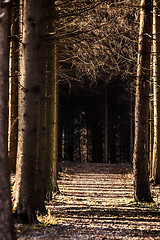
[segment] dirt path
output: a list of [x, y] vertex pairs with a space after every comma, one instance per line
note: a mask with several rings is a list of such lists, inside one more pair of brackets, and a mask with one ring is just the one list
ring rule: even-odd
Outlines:
[[47, 206], [49, 214], [47, 216], [39, 218], [44, 224], [32, 226], [32, 228], [25, 226], [17, 226], [20, 232], [18, 233], [19, 237], [18, 239], [46, 239], [61, 240], [65, 239], [76, 240], [84, 240], [125, 239], [160, 239], [160, 213], [159, 202], [160, 200], [159, 187], [152, 187], [152, 193], [154, 197], [155, 203], [150, 205], [146, 204], [137, 204], [133, 202], [133, 187], [131, 169], [129, 165], [112, 165], [84, 163], [75, 164], [66, 163], [61, 165], [63, 170], [58, 181], [59, 184], [60, 194], [55, 195], [52, 201]]

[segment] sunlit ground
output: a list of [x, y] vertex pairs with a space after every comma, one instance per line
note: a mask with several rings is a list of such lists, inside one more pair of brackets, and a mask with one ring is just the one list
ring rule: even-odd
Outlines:
[[152, 192], [155, 203], [149, 204], [144, 203], [140, 204], [133, 202], [133, 182], [131, 168], [129, 165], [114, 165], [98, 164], [84, 163], [78, 164], [72, 163], [62, 164], [63, 173], [62, 172], [58, 181], [59, 184], [60, 194], [55, 195], [52, 201], [47, 205], [48, 215], [38, 217], [42, 224], [38, 225], [21, 235], [18, 239], [54, 239], [58, 240], [65, 239], [78, 240], [94, 239], [98, 240], [107, 239], [160, 239], [160, 215], [159, 202], [160, 198], [159, 193], [159, 187], [153, 187]]

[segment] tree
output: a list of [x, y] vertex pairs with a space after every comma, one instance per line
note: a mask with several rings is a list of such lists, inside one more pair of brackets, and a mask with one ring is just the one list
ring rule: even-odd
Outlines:
[[19, 67], [20, 71], [19, 84], [19, 94], [18, 101], [19, 107], [18, 116], [19, 120], [18, 129], [18, 140], [17, 161], [16, 172], [15, 189], [14, 193], [15, 197], [14, 206], [14, 210], [17, 216], [21, 221], [26, 222], [32, 223], [36, 218], [36, 212], [37, 208], [36, 203], [36, 196], [37, 192], [35, 191], [36, 179], [36, 164], [38, 140], [38, 106], [40, 93], [39, 72], [41, 71], [39, 63], [39, 56], [41, 51], [40, 36], [41, 21], [43, 16], [42, 11], [43, 7], [43, 3], [38, 0], [35, 1], [31, 0], [30, 1], [22, 0], [20, 4], [21, 8], [20, 20], [21, 26], [21, 36], [20, 42], [21, 42], [19, 58]]
[[12, 218], [11, 203], [11, 197], [9, 179], [9, 172], [8, 149], [8, 126], [8, 85], [9, 67], [8, 69], [9, 63], [9, 43], [8, 38], [10, 18], [9, 9], [9, 3], [5, 3], [5, 1], [0, 1], [0, 58], [0, 84], [1, 88], [0, 93], [0, 146], [1, 144], [0, 153], [0, 183], [1, 181], [0, 188], [0, 239], [4, 240], [6, 239], [10, 240], [14, 240], [15, 236]]
[[[70, 95], [83, 87], [84, 91], [87, 89], [90, 94], [101, 85], [102, 88], [100, 93], [102, 96], [103, 88], [105, 88], [108, 96], [108, 90], [109, 84], [113, 82], [117, 78], [118, 83], [129, 89], [128, 86], [133, 83], [133, 76], [135, 76], [136, 70], [137, 37], [138, 35], [138, 24], [139, 16], [137, 8], [139, 1], [125, 1], [97, 1], [74, 1], [75, 4], [71, 1], [63, 3], [63, 1], [59, 0], [56, 4], [58, 15], [56, 36], [55, 39], [59, 48], [57, 75], [63, 91], [63, 85], [67, 85], [69, 89]], [[111, 116], [108, 112], [107, 102], [110, 97], [106, 96], [105, 117], [105, 136], [104, 149], [106, 152], [104, 156], [108, 156], [109, 150], [108, 145], [112, 146], [114, 161], [117, 155], [115, 150], [116, 146], [117, 136], [119, 137], [118, 141], [124, 146], [122, 138], [122, 129], [119, 123], [123, 119], [115, 119], [115, 124], [112, 123]], [[126, 137], [128, 140], [129, 135], [134, 136], [129, 133]], [[112, 125], [112, 130], [110, 129], [109, 124], [113, 124]], [[126, 125], [129, 125], [127, 117]], [[111, 138], [113, 138], [113, 143], [111, 143]], [[110, 162], [109, 157], [106, 161]], [[123, 156], [126, 154], [123, 150]], [[112, 108], [110, 112], [114, 112]], [[94, 146], [93, 150], [97, 150]], [[115, 116], [118, 118], [118, 114]], [[129, 158], [128, 156], [123, 158]]]
[[[135, 74], [136, 70], [136, 55], [137, 45], [136, 45], [138, 33], [138, 12], [137, 8], [139, 1], [132, 1], [122, 1], [118, 0], [114, 1], [100, 1], [96, 0], [92, 1], [88, 1], [84, 0], [80, 2], [78, 1], [73, 2], [71, 1], [65, 4], [60, 0], [56, 2], [56, 7], [58, 14], [56, 36], [53, 35], [57, 41], [59, 48], [59, 52], [58, 67], [57, 71], [59, 79], [72, 88], [76, 85], [84, 86], [89, 88], [96, 83], [100, 83], [103, 79], [106, 83], [114, 78], [120, 74], [123, 81]], [[81, 10], [85, 8], [85, 12]]]
[[58, 132], [57, 133], [58, 129], [57, 123], [58, 124], [57, 118], [58, 116], [57, 112], [58, 108], [57, 104], [58, 104], [57, 80], [57, 48], [53, 38], [52, 39], [52, 34], [54, 34], [56, 30], [55, 21], [55, 1], [49, 1], [50, 10], [49, 8], [48, 30], [48, 56], [47, 67], [48, 75], [47, 73], [46, 100], [46, 135], [45, 156], [45, 160], [46, 164], [45, 169], [45, 181], [46, 181], [45, 185], [46, 189], [45, 191], [48, 196], [49, 200], [51, 198], [53, 190], [55, 192], [59, 191], [58, 190], [57, 177], [57, 166], [58, 156], [57, 152], [58, 148], [57, 144]]
[[160, 68], [159, 70], [160, 62], [160, 12], [159, 5], [157, 0], [153, 0], [153, 107], [153, 113], [154, 127], [153, 132], [154, 136], [153, 145], [153, 149], [152, 178], [155, 183], [160, 183], [160, 88], [159, 83], [160, 85]]
[[46, 200], [45, 189], [45, 130], [46, 132], [45, 125], [45, 115], [46, 91], [47, 71], [48, 49], [48, 43], [47, 39], [48, 29], [47, 21], [48, 17], [48, 10], [50, 7], [48, 1], [45, 1], [45, 5], [43, 0], [39, 0], [39, 3], [41, 7], [39, 9], [39, 13], [41, 17], [40, 19], [39, 30], [38, 29], [39, 37], [39, 55], [38, 66], [39, 72], [38, 70], [39, 81], [38, 79], [40, 91], [39, 90], [38, 112], [37, 134], [37, 146], [36, 167], [36, 182], [35, 186], [36, 204], [35, 204], [37, 209], [42, 213], [46, 211], [44, 203], [45, 198]]
[[149, 109], [149, 91], [150, 69], [150, 64], [151, 42], [151, 22], [152, 0], [141, 0], [140, 11], [140, 24], [139, 35], [138, 48], [137, 71], [136, 93], [135, 108], [135, 138], [134, 145], [133, 162], [134, 184], [134, 197], [136, 201], [142, 201], [151, 202], [152, 200], [150, 190], [149, 180], [148, 163], [148, 156], [149, 158], [148, 149], [148, 131]]
[[10, 63], [9, 70], [10, 68], [9, 95], [9, 162], [10, 160], [11, 171], [15, 173], [16, 169], [16, 164], [17, 146], [18, 124], [18, 40], [16, 36], [17, 34], [18, 36], [18, 16], [17, 18], [18, 12], [18, 4], [19, 0], [14, 0], [13, 2], [12, 0], [11, 15], [11, 30], [10, 51]]

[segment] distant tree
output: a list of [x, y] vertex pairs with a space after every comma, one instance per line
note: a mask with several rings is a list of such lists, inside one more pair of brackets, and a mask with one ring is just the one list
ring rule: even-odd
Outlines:
[[152, 15], [152, 0], [141, 0], [140, 11], [140, 24], [138, 46], [137, 74], [136, 90], [135, 111], [135, 136], [134, 145], [133, 162], [134, 184], [134, 197], [136, 201], [140, 201], [151, 202], [152, 200], [150, 191], [149, 178], [148, 163], [149, 159], [148, 148], [148, 132], [149, 110], [149, 91], [150, 69], [150, 64], [151, 42], [151, 37]]
[[[74, 93], [78, 89], [82, 88], [87, 89], [91, 92], [94, 87], [101, 86], [106, 87], [105, 108], [105, 118], [104, 139], [105, 161], [110, 161], [107, 157], [109, 152], [108, 143], [112, 148], [115, 157], [117, 151], [115, 151], [117, 135], [117, 129], [119, 128], [119, 135], [120, 133], [120, 123], [118, 128], [112, 124], [111, 116], [108, 112], [107, 102], [108, 92], [107, 94], [108, 83], [110, 83], [117, 78], [119, 84], [123, 84], [124, 88], [129, 88], [130, 85], [135, 84], [134, 81], [136, 73], [136, 64], [138, 33], [139, 11], [138, 12], [139, 1], [125, 1], [115, 0], [117, 1], [88, 1], [84, 0], [82, 1], [66, 2], [60, 1], [56, 1], [57, 17], [57, 23], [56, 36], [53, 34], [58, 46], [58, 64], [57, 71], [59, 84], [68, 86], [69, 92]], [[113, 135], [115, 135], [115, 138], [111, 144], [111, 137], [108, 139], [109, 132]], [[113, 131], [108, 131], [109, 125], [110, 120], [112, 125], [112, 130]], [[114, 119], [117, 125], [119, 120]], [[131, 120], [133, 113], [131, 113]], [[121, 139], [121, 145], [123, 144]], [[129, 132], [130, 136], [133, 137]]]
[[16, 239], [14, 231], [14, 227], [12, 219], [11, 202], [11, 197], [9, 179], [9, 169], [8, 152], [7, 147], [8, 149], [8, 127], [7, 129], [8, 123], [8, 92], [9, 62], [9, 44], [8, 37], [10, 21], [9, 5], [10, 5], [8, 0], [6, 4], [5, 1], [0, 1], [0, 84], [1, 88], [0, 93], [0, 147], [0, 201], [0, 240], [12, 240]]

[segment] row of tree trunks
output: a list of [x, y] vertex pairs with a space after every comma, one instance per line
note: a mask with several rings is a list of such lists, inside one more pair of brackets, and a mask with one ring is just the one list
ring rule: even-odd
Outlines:
[[[17, 162], [14, 209], [22, 221], [32, 222], [36, 219], [35, 210], [44, 208], [44, 197], [46, 193], [51, 197], [53, 190], [58, 191], [57, 180], [57, 164], [58, 148], [57, 144], [58, 132], [58, 97], [56, 71], [57, 71], [57, 48], [52, 36], [55, 32], [55, 7], [52, 1], [48, 0], [44, 5], [44, 1], [20, 0], [20, 23], [21, 33], [19, 59], [19, 69], [21, 74], [19, 78], [18, 119], [19, 119], [18, 132], [18, 143]], [[135, 140], [133, 160], [134, 166], [134, 174], [135, 200], [152, 202], [150, 193], [148, 167], [148, 129], [149, 89], [151, 41], [151, 18], [152, 0], [142, 0], [141, 3], [139, 40], [136, 95], [135, 114]], [[154, 120], [155, 118], [154, 143], [153, 170], [152, 174], [155, 182], [159, 180], [159, 160], [157, 160], [158, 150], [157, 146], [158, 136], [157, 132], [158, 124], [158, 97], [157, 78], [159, 74], [157, 67], [158, 62], [157, 53], [159, 50], [157, 44], [157, 38], [153, 39], [153, 49], [155, 53], [155, 58], [153, 58], [154, 71], [154, 90], [155, 100]], [[102, 123], [96, 119], [98, 113], [90, 124], [92, 133], [93, 157], [93, 161], [102, 161], [103, 156], [102, 151], [102, 127], [98, 126]], [[114, 150], [120, 145], [118, 149], [125, 159], [125, 153], [121, 151], [121, 145], [127, 144], [120, 132], [123, 127], [120, 123], [117, 124], [115, 115], [112, 124], [112, 130], [116, 131], [113, 135]], [[107, 146], [108, 118], [107, 114], [108, 110], [106, 107], [105, 122], [105, 155], [108, 151]], [[81, 160], [82, 154], [82, 143], [80, 142], [82, 135], [80, 125], [78, 125], [79, 141], [79, 155]], [[159, 18], [157, 18], [157, 5], [154, 1], [155, 27]], [[48, 50], [43, 38], [48, 30]], [[153, 29], [153, 34], [157, 36], [157, 28]], [[45, 77], [46, 67], [47, 65], [47, 83]], [[40, 201], [37, 197], [40, 190], [41, 194]], [[44, 24], [44, 18], [47, 18], [47, 25]], [[12, 120], [11, 127], [16, 119], [14, 115], [14, 120]], [[46, 51], [48, 55], [41, 55]], [[116, 155], [113, 155], [113, 159], [116, 160]], [[115, 138], [118, 133], [119, 139]], [[87, 127], [87, 134], [90, 127]], [[45, 6], [47, 10], [44, 12]], [[44, 149], [44, 142], [46, 143]]]
[[9, 3], [4, 3], [4, 5], [2, 0], [0, 3], [0, 147], [0, 203], [0, 239], [3, 240], [7, 239], [12, 240], [16, 239], [14, 229], [12, 218], [11, 203], [11, 197], [9, 179], [9, 172], [8, 149], [8, 94], [8, 87], [9, 65], [9, 43], [8, 39], [10, 18]]
[[[123, 104], [123, 90], [120, 96], [118, 94], [113, 98], [114, 89], [109, 88], [109, 91], [113, 93], [108, 97], [106, 93], [108, 90], [105, 90], [105, 97], [104, 95], [99, 97], [89, 96], [87, 102], [85, 96], [78, 97], [73, 95], [61, 97], [60, 108], [64, 112], [60, 114], [59, 123], [60, 121], [59, 136], [59, 158], [69, 161], [106, 162], [106, 156], [108, 162], [112, 163], [121, 162], [132, 162], [130, 159], [133, 148], [133, 142], [131, 142], [131, 152], [130, 149], [130, 142], [127, 140], [133, 137], [133, 119], [132, 112], [127, 112], [132, 110], [132, 103]], [[130, 97], [129, 93], [127, 93], [129, 98]], [[117, 104], [118, 100], [120, 104]]]

